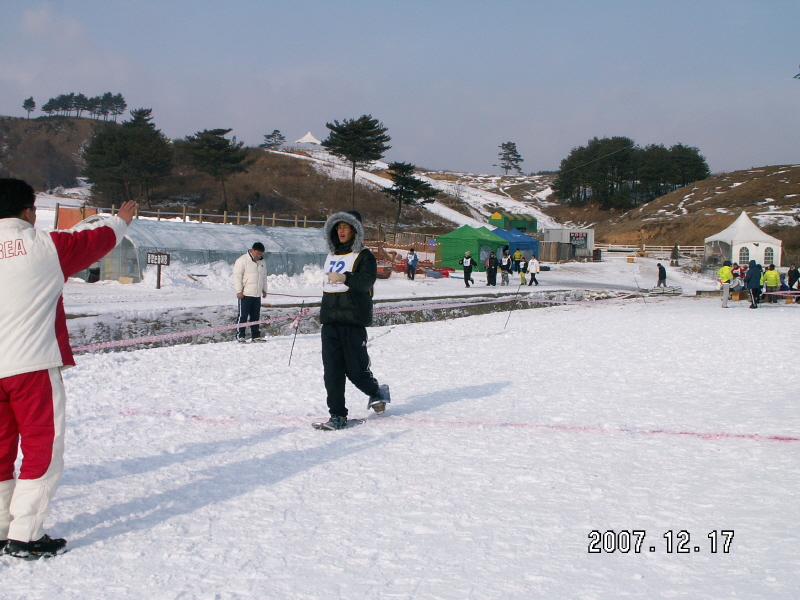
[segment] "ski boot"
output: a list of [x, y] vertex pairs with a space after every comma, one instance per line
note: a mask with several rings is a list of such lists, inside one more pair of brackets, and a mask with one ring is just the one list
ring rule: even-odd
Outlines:
[[378, 394], [369, 398], [368, 405], [368, 410], [373, 409], [376, 414], [382, 414], [385, 410], [386, 404], [391, 402], [390, 390], [388, 385], [380, 385]]

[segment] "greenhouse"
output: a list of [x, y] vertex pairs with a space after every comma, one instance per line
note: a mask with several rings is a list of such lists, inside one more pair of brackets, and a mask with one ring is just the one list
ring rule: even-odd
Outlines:
[[[264, 256], [269, 274], [300, 274], [306, 264], [322, 264], [328, 252], [322, 230], [317, 228], [276, 227], [171, 221], [162, 221], [147, 219], [133, 219], [121, 243], [102, 259], [76, 276], [88, 281], [107, 280], [118, 280], [136, 283], [141, 281], [146, 267], [148, 253], [169, 254], [171, 263], [177, 261], [187, 264], [209, 264], [219, 260], [232, 264], [258, 241], [266, 247]], [[82, 224], [89, 224], [108, 217], [106, 213], [87, 218]]]

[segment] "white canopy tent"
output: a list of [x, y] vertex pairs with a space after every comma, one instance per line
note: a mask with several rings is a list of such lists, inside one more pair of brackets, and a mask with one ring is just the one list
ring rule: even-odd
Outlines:
[[779, 267], [781, 263], [782, 241], [763, 232], [750, 218], [746, 213], [742, 212], [738, 218], [728, 227], [719, 233], [705, 239], [704, 263], [708, 265], [717, 265], [727, 260], [746, 266], [751, 259], [765, 266], [773, 264]]
[[303, 144], [307, 143], [310, 144], [321, 145], [321, 142], [311, 134], [310, 130], [308, 133], [301, 138], [295, 141], [296, 144]]

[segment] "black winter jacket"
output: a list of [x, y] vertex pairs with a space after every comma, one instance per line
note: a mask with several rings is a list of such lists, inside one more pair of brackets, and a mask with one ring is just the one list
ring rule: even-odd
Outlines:
[[[350, 289], [346, 292], [338, 293], [323, 292], [320, 315], [320, 322], [324, 325], [351, 325], [367, 327], [371, 325], [373, 306], [372, 299], [373, 287], [377, 277], [377, 261], [371, 251], [363, 246], [364, 232], [361, 222], [349, 213], [342, 212], [333, 214], [327, 221], [324, 228], [329, 251], [334, 254], [343, 255], [351, 252], [359, 252], [354, 262], [352, 272], [345, 272], [345, 284]], [[349, 245], [341, 245], [336, 234], [336, 225], [343, 220], [356, 229], [356, 236]]]
[[745, 285], [747, 289], [759, 289], [762, 287], [761, 278], [762, 271], [755, 261], [754, 259], [749, 262], [749, 267], [745, 277]]

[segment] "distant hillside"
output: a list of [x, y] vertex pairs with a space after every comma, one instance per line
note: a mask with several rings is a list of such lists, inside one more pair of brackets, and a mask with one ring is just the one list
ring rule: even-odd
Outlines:
[[[351, 185], [349, 180], [331, 176], [326, 170], [316, 168], [301, 156], [267, 152], [257, 148], [249, 148], [254, 163], [247, 173], [235, 175], [226, 183], [230, 214], [246, 213], [250, 203], [255, 214], [275, 214], [279, 218], [306, 217], [310, 220], [324, 220], [332, 212], [351, 209]], [[83, 148], [88, 144], [98, 127], [117, 127], [116, 123], [78, 117], [42, 117], [30, 119], [0, 116], [0, 176], [25, 179], [41, 192], [58, 187], [74, 187], [84, 165], [81, 156]], [[183, 165], [175, 165], [171, 176], [162, 181], [152, 192], [150, 209], [178, 210], [182, 206], [218, 213], [222, 202], [222, 188], [210, 176]], [[383, 194], [380, 187], [361, 181], [356, 187], [355, 208], [361, 212], [368, 227], [393, 224], [397, 206]], [[452, 223], [422, 208], [404, 207], [400, 229], [436, 233], [452, 230]], [[108, 206], [115, 200], [92, 197], [91, 204]]]
[[592, 207], [552, 206], [545, 210], [561, 222], [595, 227], [597, 241], [608, 243], [644, 243], [656, 245], [701, 245], [705, 238], [728, 227], [743, 210], [765, 231], [783, 241], [786, 258], [795, 262], [800, 262], [800, 165], [778, 165], [719, 174], [663, 196], [641, 207], [622, 213], [618, 211], [605, 212]]
[[105, 125], [105, 122], [84, 118], [77, 118], [54, 116], [31, 119], [0, 116], [0, 176], [24, 179], [40, 191], [60, 186], [65, 187], [74, 187], [82, 167], [81, 154], [83, 146], [90, 140], [96, 127]]
[[[725, 228], [744, 210], [768, 233], [783, 240], [786, 260], [800, 262], [800, 165], [782, 165], [719, 174], [668, 194], [628, 212], [559, 204], [552, 194], [553, 175], [487, 175], [421, 170], [422, 175], [446, 193], [435, 203], [482, 222], [496, 209], [534, 214], [542, 227], [582, 226], [595, 228], [598, 243], [642, 243], [658, 245], [701, 245], [704, 238]], [[252, 203], [254, 212], [287, 216], [299, 215], [320, 221], [333, 211], [350, 209], [350, 176], [342, 177], [335, 165], [324, 165], [303, 155], [249, 149], [255, 162], [248, 173], [233, 176], [226, 185], [231, 213], [247, 211], [247, 205]], [[0, 176], [13, 176], [29, 180], [40, 192], [58, 186], [73, 187], [82, 167], [81, 152], [97, 128], [117, 124], [77, 117], [42, 117], [30, 119], [0, 116]], [[209, 176], [185, 166], [175, 166], [172, 175], [154, 190], [151, 208], [173, 209], [184, 205], [213, 212], [218, 211], [222, 201], [220, 185]], [[356, 194], [356, 207], [371, 226], [393, 224], [396, 207], [375, 183], [359, 176]], [[403, 207], [401, 230], [439, 233], [453, 229], [453, 222], [422, 208]]]

